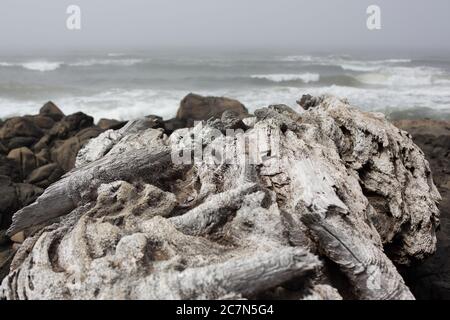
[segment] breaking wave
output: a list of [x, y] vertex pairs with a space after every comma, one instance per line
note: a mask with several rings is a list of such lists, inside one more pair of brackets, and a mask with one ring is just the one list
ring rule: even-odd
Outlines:
[[251, 78], [256, 79], [261, 79], [268, 80], [274, 82], [280, 83], [281, 82], [287, 82], [300, 80], [305, 83], [318, 82], [320, 79], [320, 75], [316, 73], [305, 73], [301, 74], [279, 74], [257, 75], [252, 75]]

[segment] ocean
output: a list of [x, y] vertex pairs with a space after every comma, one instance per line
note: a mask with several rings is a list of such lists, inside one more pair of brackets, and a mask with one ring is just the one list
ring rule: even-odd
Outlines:
[[0, 56], [0, 119], [18, 115], [35, 114], [45, 102], [52, 100], [67, 114], [82, 111], [98, 119], [109, 118], [128, 120], [151, 114], [159, 115], [167, 119], [174, 116], [182, 98], [190, 92], [206, 95], [225, 96], [240, 100], [250, 111], [275, 103], [281, 103], [297, 108], [296, 101], [304, 94], [331, 94], [348, 99], [350, 103], [368, 111], [379, 111], [387, 114], [405, 110], [420, 110], [424, 108], [437, 116], [450, 114], [450, 59], [442, 58], [381, 57], [371, 58], [356, 55], [304, 54], [293, 53], [285, 54], [246, 53], [208, 54], [171, 54], [140, 52], [132, 53], [112, 52], [67, 54], [55, 56]]

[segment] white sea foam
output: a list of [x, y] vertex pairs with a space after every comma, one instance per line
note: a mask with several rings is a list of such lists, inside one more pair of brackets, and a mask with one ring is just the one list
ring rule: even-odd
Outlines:
[[[348, 99], [352, 104], [367, 110], [383, 111], [416, 107], [424, 107], [450, 111], [450, 87], [435, 86], [391, 89], [383, 88], [360, 88], [332, 85], [334, 86], [301, 88], [287, 87], [274, 87], [269, 90], [265, 88], [243, 89], [202, 90], [195, 91], [201, 95], [224, 96], [238, 99], [252, 112], [259, 108], [275, 103], [285, 104], [300, 112], [301, 111], [296, 102], [302, 94], [310, 94], [314, 95], [329, 94]], [[82, 111], [94, 117], [97, 122], [101, 118], [111, 118], [124, 120], [137, 118], [151, 114], [156, 114], [168, 119], [175, 116], [180, 100], [190, 92], [185, 90], [141, 89], [127, 90], [118, 88], [108, 90], [89, 96], [70, 96], [54, 99], [55, 103], [67, 114]], [[37, 113], [41, 105], [46, 102], [46, 98], [36, 101], [21, 101], [0, 98], [0, 118], [7, 118], [12, 116]]]
[[112, 57], [120, 57], [126, 55], [123, 53], [108, 53], [107, 56]]
[[131, 66], [143, 62], [143, 60], [141, 59], [86, 59], [88, 60], [83, 60], [75, 62], [69, 63], [68, 65], [72, 67], [86, 67], [98, 65], [103, 65], [124, 66]]
[[282, 57], [278, 60], [286, 62], [297, 62], [309, 64], [319, 65], [323, 65], [336, 66], [340, 67], [344, 70], [360, 72], [365, 72], [376, 71], [384, 67], [389, 66], [401, 65], [404, 64], [411, 63], [412, 60], [408, 59], [395, 59], [373, 60], [360, 60], [352, 59], [348, 56], [336, 56], [334, 55], [326, 56], [295, 55], [293, 56]]
[[18, 63], [8, 62], [0, 62], [0, 66], [3, 67], [21, 67], [28, 70], [35, 71], [45, 72], [46, 71], [53, 71], [59, 68], [60, 68], [63, 63], [61, 62], [38, 61], [37, 61], [31, 61], [27, 62], [22, 62]]
[[436, 83], [436, 81], [443, 81], [438, 79], [443, 73], [440, 69], [425, 67], [394, 67], [390, 68], [383, 68], [376, 72], [363, 74], [356, 77], [362, 83], [373, 85], [394, 86], [415, 86], [432, 85]]
[[278, 74], [256, 75], [252, 75], [251, 78], [256, 79], [263, 79], [275, 82], [283, 82], [300, 80], [304, 82], [305, 83], [316, 82], [320, 80], [320, 75], [315, 73], [305, 73], [301, 74]]

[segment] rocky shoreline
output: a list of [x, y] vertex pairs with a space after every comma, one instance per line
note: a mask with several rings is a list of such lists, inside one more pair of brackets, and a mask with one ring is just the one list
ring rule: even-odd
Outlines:
[[[92, 118], [82, 113], [66, 116], [52, 103], [45, 104], [38, 115], [9, 119], [0, 124], [0, 279], [5, 278], [0, 295], [6, 298], [184, 298], [264, 297], [332, 299], [349, 298], [369, 299], [388, 298], [407, 299], [416, 298], [447, 298], [450, 283], [448, 255], [449, 233], [449, 123], [444, 121], [412, 120], [396, 121], [395, 125], [411, 134], [430, 162], [434, 180], [442, 196], [437, 253], [423, 263], [418, 263], [434, 252], [436, 245], [435, 230], [439, 225], [437, 211], [438, 194], [430, 177], [428, 163], [406, 132], [396, 129], [379, 115], [360, 112], [340, 100], [330, 97], [305, 97], [298, 103], [307, 111], [298, 113], [285, 106], [272, 106], [250, 114], [240, 102], [226, 98], [204, 97], [191, 94], [182, 100], [176, 118], [165, 121], [154, 115], [128, 123], [102, 119], [95, 125]], [[284, 171], [276, 171], [269, 159], [258, 166], [222, 167], [217, 171], [206, 165], [175, 166], [164, 162], [166, 150], [182, 145], [186, 135], [198, 134], [207, 136], [213, 129], [224, 133], [227, 129], [252, 131], [261, 128], [270, 137], [281, 135], [281, 155]], [[313, 163], [331, 171], [316, 188], [308, 189], [318, 172], [301, 159], [316, 159]], [[331, 229], [341, 243], [363, 242], [341, 248], [322, 231]], [[33, 260], [46, 251], [48, 268], [35, 268]], [[344, 279], [351, 291], [330, 276], [334, 267]], [[367, 281], [375, 276], [383, 285], [383, 290], [371, 288]], [[93, 281], [101, 273], [107, 278], [98, 291], [92, 289], [100, 284]], [[187, 288], [181, 289], [177, 280], [181, 275], [190, 281]], [[205, 128], [192, 128], [194, 121], [207, 120]], [[244, 283], [256, 280], [255, 287], [244, 289]], [[142, 288], [131, 288], [133, 281], [145, 283]], [[202, 272], [206, 280], [194, 278], [195, 272]], [[19, 276], [22, 269], [34, 282]], [[82, 284], [75, 279], [81, 276], [90, 279]], [[160, 292], [148, 294], [149, 288], [159, 288]], [[140, 157], [146, 170], [138, 166]], [[231, 275], [217, 282], [226, 272]], [[293, 187], [310, 193], [295, 192]], [[274, 274], [264, 274], [268, 267]], [[118, 164], [118, 156], [125, 159]], [[73, 280], [76, 287], [67, 284]]]

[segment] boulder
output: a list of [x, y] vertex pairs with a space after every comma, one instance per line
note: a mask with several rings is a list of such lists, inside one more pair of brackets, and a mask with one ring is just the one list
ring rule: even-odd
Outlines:
[[297, 101], [297, 104], [301, 106], [304, 110], [310, 110], [308, 109], [313, 108], [316, 106], [320, 103], [320, 97], [315, 97], [308, 94], [304, 95], [303, 95], [301, 99]]
[[51, 157], [52, 161], [57, 163], [65, 172], [70, 171], [75, 165], [76, 157], [82, 145], [78, 137], [72, 137], [68, 139], [63, 141], [58, 141], [53, 149], [51, 149]]
[[48, 130], [52, 128], [54, 126], [55, 122], [55, 121], [52, 117], [43, 115], [34, 115], [36, 116], [32, 116], [28, 117], [31, 121], [35, 123], [38, 127], [44, 130]]
[[235, 112], [241, 118], [248, 116], [248, 112], [244, 105], [236, 100], [223, 97], [205, 97], [190, 93], [181, 102], [176, 117], [177, 119], [186, 121], [188, 126], [192, 126], [195, 121], [207, 120], [211, 118], [220, 118], [222, 114], [225, 110], [230, 110]]
[[63, 169], [59, 165], [55, 163], [52, 163], [45, 165], [34, 170], [28, 177], [24, 182], [35, 185], [41, 188], [46, 188], [50, 185], [58, 180], [64, 173]]
[[101, 118], [97, 124], [101, 129], [106, 130], [112, 129], [113, 130], [117, 130], [123, 127], [127, 122], [128, 121], [120, 121], [112, 119], [107, 119]]
[[17, 148], [26, 147], [31, 148], [39, 139], [35, 137], [14, 137], [10, 139], [8, 143], [8, 150], [12, 150]]
[[164, 126], [166, 134], [170, 135], [171, 134], [175, 131], [186, 127], [186, 121], [181, 119], [174, 118], [164, 121]]
[[7, 120], [5, 123], [0, 129], [0, 140], [4, 140], [13, 138], [18, 137], [30, 137], [39, 138], [43, 136], [43, 132], [34, 122], [29, 119], [25, 117], [17, 117]]
[[93, 118], [81, 112], [79, 112], [74, 114], [64, 117], [60, 122], [56, 123], [54, 127], [49, 131], [50, 137], [53, 139], [58, 139], [63, 140], [68, 138], [74, 135], [81, 130], [93, 126], [94, 121]]
[[90, 127], [83, 129], [77, 133], [76, 132], [75, 138], [76, 136], [79, 140], [81, 145], [83, 145], [88, 141], [91, 139], [96, 137], [103, 132], [103, 129], [100, 128], [96, 126], [92, 127]]
[[24, 207], [34, 202], [44, 191], [43, 189], [38, 187], [31, 184], [23, 183], [17, 183], [19, 184], [15, 184], [17, 195], [17, 199], [21, 207]]
[[[0, 228], [0, 247], [4, 246], [4, 245], [9, 243], [10, 239], [9, 238], [6, 234], [6, 230], [1, 230]], [[1, 223], [1, 216], [0, 218], [0, 225]], [[0, 279], [2, 278], [0, 275]], [[0, 263], [1, 265], [1, 261]]]
[[0, 155], [2, 154], [6, 154], [8, 153], [8, 149], [4, 146], [2, 142], [0, 142]]
[[18, 209], [18, 202], [15, 185], [9, 177], [0, 175], [0, 229], [4, 229], [8, 228], [11, 222], [11, 218], [13, 213]]
[[45, 149], [49, 149], [53, 142], [53, 141], [52, 137], [48, 134], [46, 134], [35, 144], [34, 145], [32, 148], [34, 152], [38, 153], [42, 150]]
[[10, 240], [15, 243], [23, 243], [25, 239], [25, 233], [22, 231], [15, 234], [10, 237]]
[[49, 101], [40, 109], [39, 114], [45, 116], [47, 116], [51, 118], [56, 122], [61, 120], [64, 116], [64, 114], [53, 102]]
[[45, 148], [42, 148], [40, 151], [35, 153], [37, 158], [44, 159], [45, 159], [46, 162], [50, 162], [51, 157], [49, 149]]
[[15, 253], [14, 249], [8, 246], [6, 249], [0, 248], [0, 279], [3, 279], [8, 273], [9, 272], [11, 263], [13, 259]]
[[20, 178], [20, 172], [15, 162], [11, 159], [10, 159], [3, 155], [0, 155], [0, 176], [5, 176], [10, 177], [10, 179], [14, 181], [18, 181]]
[[147, 115], [143, 120], [143, 121], [148, 128], [152, 128], [155, 129], [160, 128], [164, 128], [164, 122], [162, 117], [155, 115]]
[[38, 158], [31, 150], [25, 147], [14, 149], [9, 152], [7, 157], [15, 162], [20, 171], [21, 177], [25, 178], [35, 169], [45, 164], [46, 164], [46, 160], [42, 158]]

